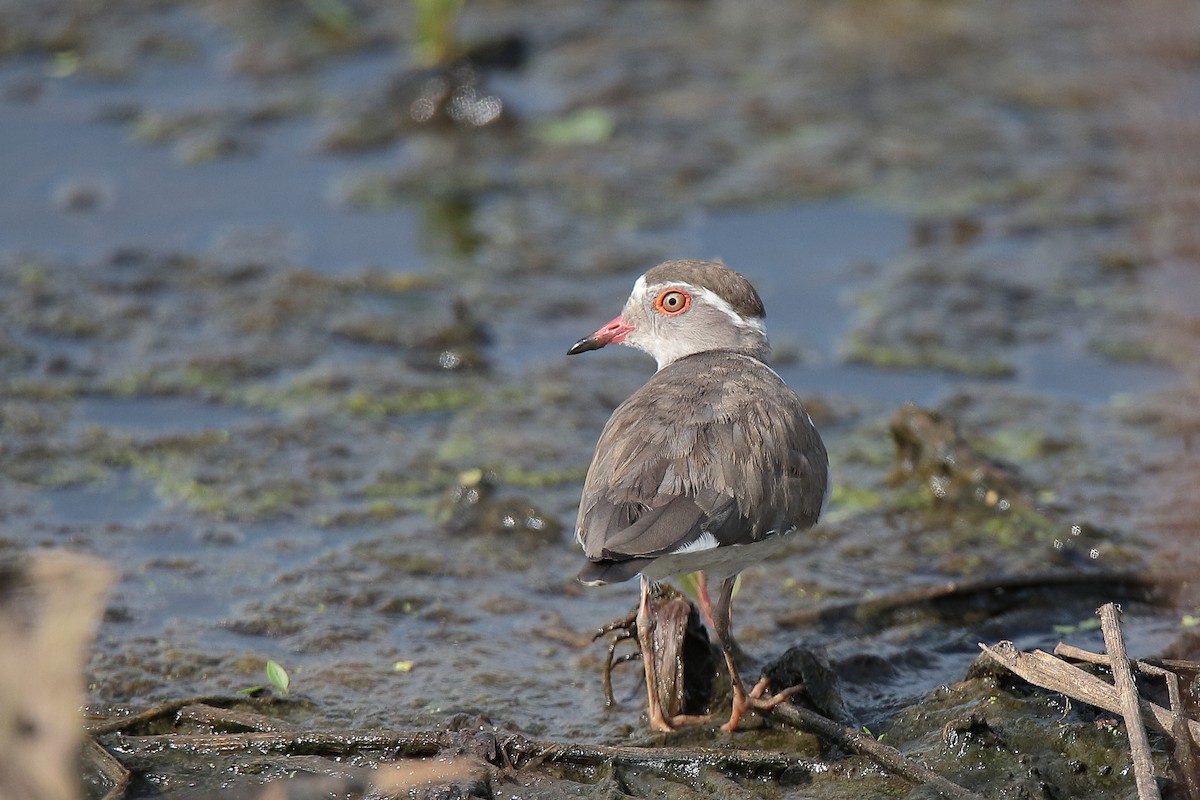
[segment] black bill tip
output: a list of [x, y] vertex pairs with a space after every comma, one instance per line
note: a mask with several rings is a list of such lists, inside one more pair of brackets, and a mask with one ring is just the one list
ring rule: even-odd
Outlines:
[[600, 340], [593, 336], [582, 338], [568, 349], [567, 355], [573, 355], [599, 349], [605, 346], [606, 342]]

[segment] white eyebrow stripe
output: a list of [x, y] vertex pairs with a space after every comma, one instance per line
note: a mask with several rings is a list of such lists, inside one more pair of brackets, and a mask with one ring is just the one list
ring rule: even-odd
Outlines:
[[742, 328], [748, 328], [765, 335], [765, 326], [763, 320], [754, 318], [748, 318], [741, 315], [722, 297], [706, 287], [697, 287], [686, 284], [668, 284], [672, 286], [685, 287], [702, 298], [709, 304], [728, 316], [735, 325]]

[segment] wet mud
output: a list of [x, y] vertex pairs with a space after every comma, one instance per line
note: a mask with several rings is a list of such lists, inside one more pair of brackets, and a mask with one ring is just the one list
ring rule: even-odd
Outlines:
[[[90, 704], [132, 708], [183, 695], [227, 695], [262, 683], [266, 658], [288, 668], [296, 726], [423, 730], [479, 714], [538, 738], [599, 744], [648, 743], [637, 664], [617, 668], [611, 709], [600, 684], [606, 646], [590, 635], [635, 603], [633, 585], [588, 590], [575, 583], [574, 504], [606, 416], [652, 372], [648, 359], [626, 351], [565, 358], [566, 347], [615, 314], [637, 274], [666, 257], [720, 257], [752, 279], [765, 299], [776, 370], [805, 397], [832, 454], [834, 490], [822, 524], [744, 575], [737, 604], [741, 647], [765, 664], [797, 643], [819, 649], [841, 675], [847, 708], [857, 724], [988, 796], [1129, 797], [1128, 755], [1118, 733], [1048, 694], [973, 665], [980, 641], [1049, 648], [1061, 640], [1097, 649], [1094, 610], [1106, 592], [1063, 587], [994, 606], [916, 610], [872, 622], [796, 627], [795, 614], [962, 578], [1096, 570], [1169, 578], [1197, 569], [1200, 290], [1194, 220], [1200, 62], [1191, 51], [1200, 23], [1180, 2], [1014, 5], [963, 2], [467, 3], [458, 24], [461, 59], [431, 68], [414, 54], [410, 4], [375, 2], [122, 3], [33, 3], [0, 9], [0, 132], [7, 172], [0, 207], [0, 558], [59, 547], [96, 555], [121, 569], [87, 671]], [[829, 760], [799, 781], [713, 778], [728, 797], [918, 796], [905, 784], [783, 728], [754, 728], [731, 742]], [[1173, 598], [1123, 596], [1130, 654], [1196, 658], [1197, 595], [1186, 588]], [[692, 796], [695, 787], [651, 770], [641, 775], [543, 774], [521, 792]], [[672, 744], [730, 745], [705, 727], [668, 737]], [[168, 793], [204, 777], [183, 767], [154, 785]]]

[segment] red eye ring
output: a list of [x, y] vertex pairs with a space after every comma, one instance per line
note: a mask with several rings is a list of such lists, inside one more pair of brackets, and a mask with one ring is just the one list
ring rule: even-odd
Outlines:
[[690, 306], [691, 298], [688, 293], [679, 289], [670, 289], [662, 292], [657, 298], [653, 306], [657, 312], [670, 316], [674, 316], [684, 313]]

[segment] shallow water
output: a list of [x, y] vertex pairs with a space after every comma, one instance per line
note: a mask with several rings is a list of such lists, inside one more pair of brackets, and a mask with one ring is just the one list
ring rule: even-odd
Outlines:
[[[507, 129], [403, 128], [379, 148], [347, 155], [320, 146], [356, 109], [402, 102], [378, 93], [401, 73], [403, 48], [369, 47], [254, 80], [233, 67], [247, 58], [241, 31], [188, 6], [141, 15], [139, 24], [190, 40], [196, 58], [134, 57], [129, 78], [49, 77], [54, 61], [39, 53], [0, 60], [0, 136], [8, 171], [0, 208], [4, 460], [0, 553], [66, 546], [101, 554], [124, 570], [90, 668], [92, 701], [124, 704], [259, 685], [267, 656], [290, 669], [294, 691], [314, 701], [305, 723], [430, 728], [457, 711], [484, 713], [545, 737], [612, 742], [640, 729], [637, 667], [617, 675], [620, 710], [604, 710], [599, 680], [604, 645], [586, 643], [592, 629], [632, 608], [634, 584], [586, 591], [571, 580], [580, 560], [571, 533], [579, 485], [606, 415], [651, 372], [650, 360], [624, 351], [566, 358], [566, 347], [616, 314], [637, 274], [664, 257], [720, 257], [751, 278], [765, 299], [778, 372], [806, 398], [828, 441], [838, 489], [823, 526], [797, 540], [777, 562], [748, 570], [737, 604], [744, 647], [764, 659], [803, 639], [845, 666], [852, 710], [875, 728], [936, 686], [960, 681], [982, 642], [1010, 638], [1021, 647], [1097, 646], [1090, 593], [961, 616], [919, 614], [877, 626], [795, 630], [775, 624], [796, 611], [961, 578], [1059, 568], [1158, 569], [1195, 533], [1173, 509], [1194, 461], [1185, 409], [1196, 377], [1185, 309], [1175, 308], [1169, 356], [1155, 287], [1195, 291], [1195, 264], [1165, 274], [1147, 250], [1126, 178], [1103, 164], [1146, 156], [1112, 143], [1125, 121], [1118, 103], [1078, 100], [1093, 52], [1079, 48], [1092, 22], [1067, 9], [1026, 10], [996, 21], [985, 8], [953, 3], [922, 26], [876, 30], [853, 4], [823, 9], [767, 4], [767, 29], [727, 17], [679, 19], [668, 5], [631, 6], [600, 26], [584, 8], [560, 15], [478, 4], [475, 23], [529, 31], [536, 54], [527, 68], [488, 82], [519, 114]], [[896, 484], [888, 419], [910, 400], [953, 418], [981, 463], [1001, 458], [1019, 474], [1019, 518], [968, 505], [939, 512], [919, 483]], [[609, 141], [556, 147], [538, 138], [537, 126], [585, 105], [609, 108], [617, 121]], [[1128, 604], [1130, 652], [1156, 653], [1182, 636], [1181, 609]], [[447, 499], [473, 469], [488, 472], [495, 493], [473, 511]], [[349, 189], [377, 179], [393, 188], [374, 212], [343, 202]], [[158, 144], [136, 139], [153, 121], [178, 127]], [[868, 80], [852, 66], [874, 59], [880, 72]], [[628, 63], [677, 65], [626, 73]], [[1052, 63], [1062, 83], [1038, 83]], [[596, 49], [613, 61], [594, 70]]]

